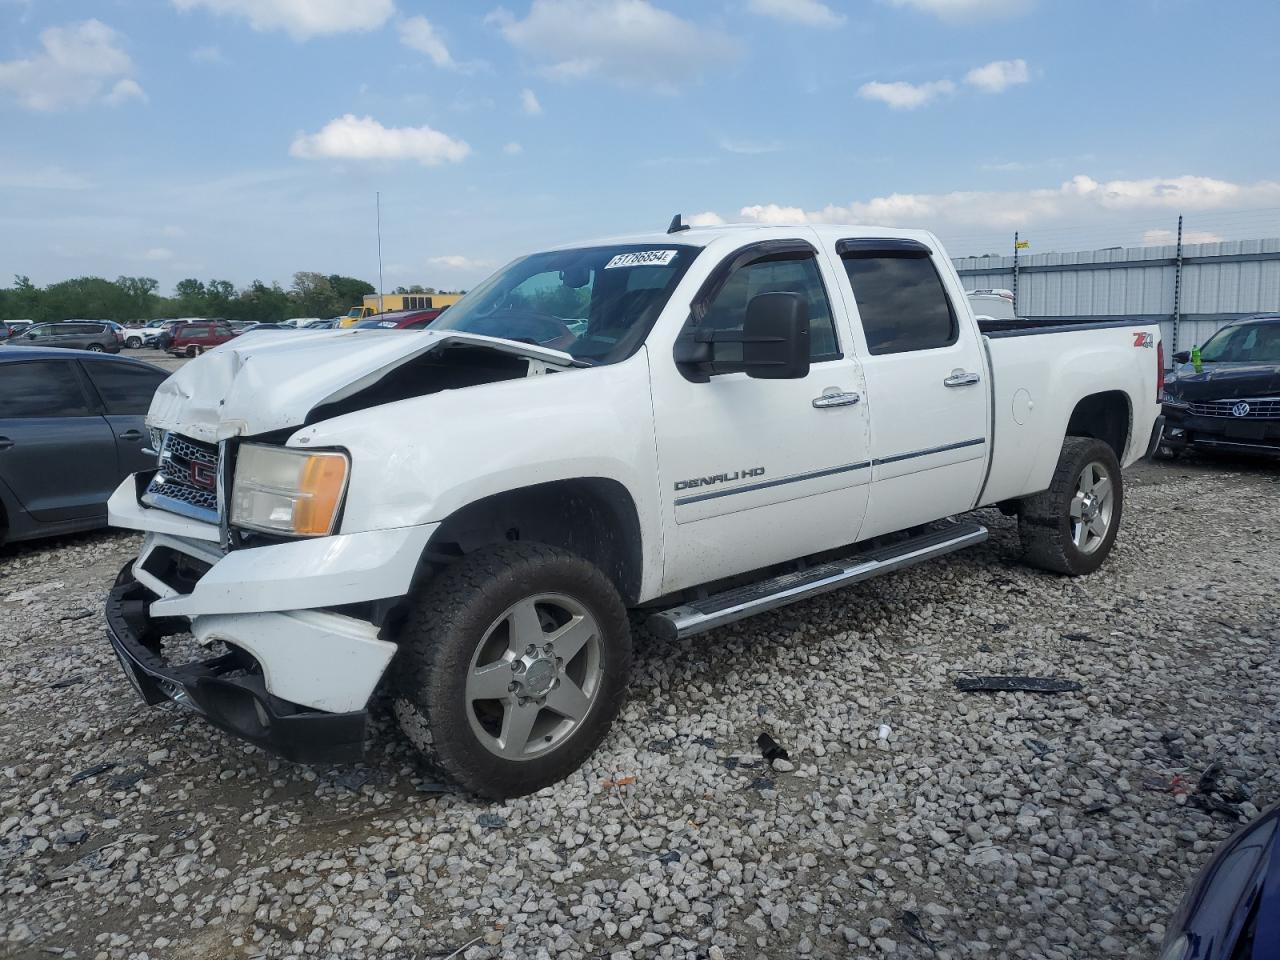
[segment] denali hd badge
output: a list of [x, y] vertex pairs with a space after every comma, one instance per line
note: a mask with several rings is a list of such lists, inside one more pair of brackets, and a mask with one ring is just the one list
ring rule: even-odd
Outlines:
[[728, 473], [721, 473], [714, 475], [686, 480], [676, 481], [674, 490], [679, 491], [699, 487], [731, 482], [741, 479], [765, 475], [765, 467], [754, 467]]

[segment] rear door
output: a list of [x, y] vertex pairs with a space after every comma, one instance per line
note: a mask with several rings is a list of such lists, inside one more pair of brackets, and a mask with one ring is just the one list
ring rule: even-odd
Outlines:
[[167, 377], [167, 373], [137, 364], [104, 360], [85, 360], [81, 365], [101, 401], [101, 408], [115, 438], [117, 477], [155, 467], [155, 455], [142, 452], [149, 447], [144, 418], [156, 389]]
[[25, 509], [36, 520], [46, 522], [104, 516], [106, 500], [119, 478], [114, 436], [108, 422], [98, 414], [72, 359], [23, 361], [0, 364], [0, 475]]
[[835, 247], [842, 264], [843, 291], [858, 321], [871, 425], [872, 491], [862, 538], [876, 536], [972, 509], [979, 492], [989, 452], [989, 403], [981, 341], [964, 308], [963, 290], [954, 285], [949, 267], [928, 246], [912, 239], [854, 239], [840, 240]]

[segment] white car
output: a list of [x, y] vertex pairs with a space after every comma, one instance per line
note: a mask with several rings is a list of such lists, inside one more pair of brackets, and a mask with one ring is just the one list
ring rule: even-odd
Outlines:
[[[362, 754], [369, 697], [386, 684], [404, 732], [437, 768], [471, 791], [494, 798], [530, 793], [568, 775], [587, 759], [610, 727], [625, 691], [632, 652], [627, 608], [644, 608], [654, 631], [681, 638], [982, 542], [988, 531], [964, 513], [991, 504], [1017, 515], [1027, 562], [1066, 575], [1090, 574], [1108, 557], [1122, 522], [1123, 468], [1144, 456], [1157, 437], [1162, 359], [1157, 324], [1010, 325], [984, 335], [946, 252], [929, 232], [825, 225], [686, 229], [552, 249], [517, 260], [480, 285], [422, 333], [341, 329], [304, 338], [273, 331], [230, 343], [186, 365], [158, 389], [147, 420], [159, 457], [157, 470], [129, 478], [109, 501], [111, 523], [147, 533], [138, 558], [123, 570], [106, 606], [112, 645], [147, 702], [175, 701], [233, 733], [298, 761], [350, 760]], [[163, 637], [188, 630], [211, 649], [208, 661], [170, 663]]]
[[305, 327], [312, 323], [320, 321], [322, 318], [314, 317], [299, 317], [295, 318], [291, 318], [281, 321], [282, 325], [300, 329]]

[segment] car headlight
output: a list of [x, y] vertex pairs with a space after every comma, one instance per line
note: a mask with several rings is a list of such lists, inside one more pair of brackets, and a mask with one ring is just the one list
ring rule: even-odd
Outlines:
[[330, 534], [335, 527], [349, 472], [349, 461], [345, 453], [301, 451], [289, 448], [256, 444], [242, 444], [238, 452], [231, 495], [230, 522], [236, 526], [264, 532], [298, 536], [322, 536]]
[[1180, 398], [1173, 395], [1167, 391], [1163, 391], [1160, 395], [1160, 399], [1161, 403], [1181, 407], [1187, 405], [1185, 401]]

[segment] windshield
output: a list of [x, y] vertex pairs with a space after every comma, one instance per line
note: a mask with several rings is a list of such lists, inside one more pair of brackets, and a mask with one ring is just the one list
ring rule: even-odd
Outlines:
[[467, 332], [535, 344], [565, 352], [578, 359], [598, 364], [619, 362], [636, 350], [701, 248], [670, 243], [613, 245], [539, 253], [517, 260], [486, 280], [438, 318], [431, 329]]
[[1223, 328], [1210, 338], [1200, 350], [1201, 362], [1243, 362], [1280, 363], [1280, 321], [1274, 322], [1252, 323]]

